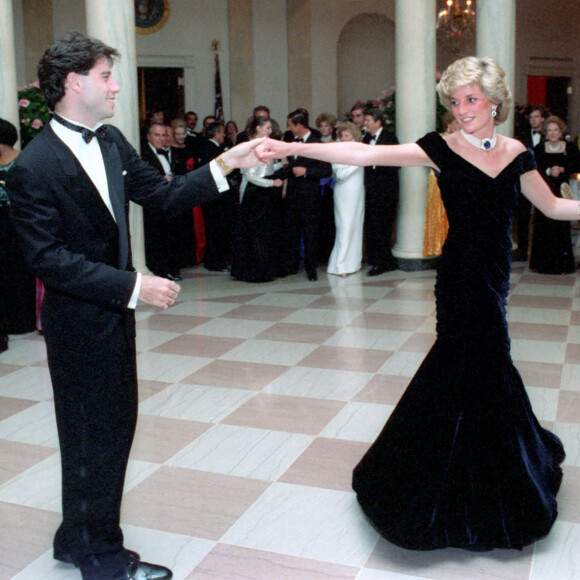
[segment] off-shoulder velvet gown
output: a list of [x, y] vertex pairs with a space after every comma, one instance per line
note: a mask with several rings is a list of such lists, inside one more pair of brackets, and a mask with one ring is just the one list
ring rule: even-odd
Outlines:
[[441, 170], [438, 180], [451, 227], [440, 260], [435, 291], [437, 311], [437, 339], [376, 441], [353, 472], [353, 485], [362, 508], [385, 538], [404, 548], [426, 550], [450, 546], [483, 551], [498, 548], [522, 548], [547, 534], [557, 515], [556, 495], [563, 477], [559, 464], [565, 457], [559, 438], [540, 426], [532, 410], [521, 377], [512, 362], [505, 310], [512, 250], [510, 231], [520, 189], [519, 176], [536, 167], [531, 151], [521, 153], [494, 179], [454, 153], [437, 133], [430, 133], [417, 142]]

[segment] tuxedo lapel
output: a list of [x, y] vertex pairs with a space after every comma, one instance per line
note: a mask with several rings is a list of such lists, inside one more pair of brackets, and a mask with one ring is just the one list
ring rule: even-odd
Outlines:
[[124, 269], [130, 261], [129, 237], [127, 223], [127, 216], [128, 208], [126, 207], [124, 187], [123, 169], [119, 152], [116, 144], [105, 139], [99, 142], [103, 156], [103, 159], [106, 171], [109, 190], [109, 195], [113, 209], [119, 232], [119, 268]]

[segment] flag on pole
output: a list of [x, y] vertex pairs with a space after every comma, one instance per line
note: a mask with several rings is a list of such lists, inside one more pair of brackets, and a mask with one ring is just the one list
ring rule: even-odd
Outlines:
[[219, 52], [218, 52], [220, 44], [218, 40], [213, 40], [212, 44], [215, 54], [215, 96], [214, 115], [219, 123], [224, 123], [223, 106], [223, 102], [221, 84], [221, 79], [219, 59]]

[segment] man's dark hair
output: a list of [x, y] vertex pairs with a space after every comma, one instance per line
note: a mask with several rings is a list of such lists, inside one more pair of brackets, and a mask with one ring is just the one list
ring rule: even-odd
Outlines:
[[309, 126], [309, 115], [307, 110], [303, 108], [298, 108], [289, 114], [287, 118], [294, 125], [299, 124], [306, 128], [310, 127]]
[[381, 121], [381, 126], [385, 127], [385, 119], [383, 111], [377, 107], [366, 107], [364, 110], [364, 115], [368, 115], [372, 117], [374, 121]]
[[0, 119], [0, 145], [6, 145], [10, 147], [14, 146], [18, 139], [18, 133], [16, 128], [13, 124], [6, 120]]
[[263, 111], [267, 112], [269, 118], [270, 113], [270, 109], [266, 106], [259, 105], [253, 108], [253, 117], [254, 117], [258, 116], [256, 115], [259, 111]]
[[356, 110], [361, 110], [364, 114], [364, 111], [366, 107], [366, 105], [362, 103], [355, 103], [351, 108], [350, 112], [352, 113], [352, 112]]
[[547, 111], [545, 107], [541, 105], [533, 105], [529, 107], [528, 116], [533, 112], [537, 110], [538, 111], [540, 112], [541, 116], [544, 120], [548, 115]]
[[115, 49], [106, 45], [100, 41], [78, 32], [70, 32], [54, 43], [45, 51], [38, 64], [37, 72], [41, 90], [50, 109], [53, 110], [57, 104], [63, 97], [65, 93], [65, 84], [67, 75], [72, 72], [85, 75], [91, 70], [99, 59], [106, 56], [111, 66], [115, 59], [120, 57], [120, 53]]
[[206, 137], [211, 140], [220, 129], [223, 125], [222, 123], [218, 122], [212, 122], [207, 126], [206, 133]]
[[198, 116], [196, 112], [192, 111], [189, 111], [185, 113], [184, 118], [185, 119], [190, 115], [194, 115], [197, 119], [198, 117]]

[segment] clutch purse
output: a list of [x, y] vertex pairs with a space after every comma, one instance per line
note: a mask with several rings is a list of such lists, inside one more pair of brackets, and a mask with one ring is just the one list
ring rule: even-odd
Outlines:
[[572, 189], [568, 183], [564, 182], [563, 182], [560, 187], [560, 193], [562, 197], [562, 198], [570, 200], [574, 199], [574, 193]]

